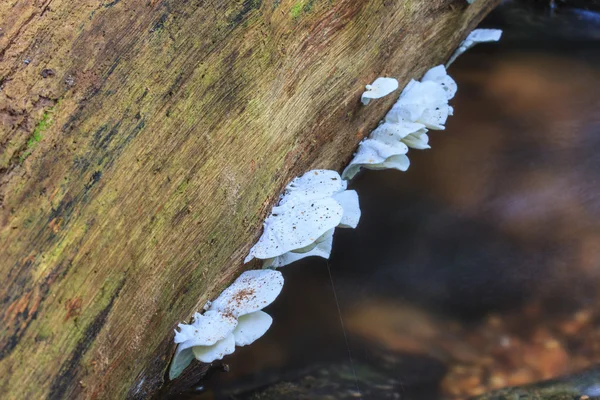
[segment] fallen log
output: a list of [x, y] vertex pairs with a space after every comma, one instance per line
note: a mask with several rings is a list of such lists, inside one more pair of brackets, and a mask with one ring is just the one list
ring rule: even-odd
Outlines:
[[398, 78], [401, 87], [430, 67], [444, 61], [498, 0], [479, 0], [470, 6], [463, 0], [398, 1], [380, 0], [247, 0], [230, 2], [167, 0], [80, 0], [17, 0], [0, 3], [0, 282], [1, 315], [0, 336], [0, 392], [7, 398], [149, 398], [159, 391], [173, 350], [173, 329], [246, 269], [242, 260], [261, 232], [262, 221], [287, 181], [313, 167], [339, 170], [347, 163], [360, 140], [369, 133], [393, 102], [393, 95], [364, 106], [359, 102], [364, 86], [380, 75]]

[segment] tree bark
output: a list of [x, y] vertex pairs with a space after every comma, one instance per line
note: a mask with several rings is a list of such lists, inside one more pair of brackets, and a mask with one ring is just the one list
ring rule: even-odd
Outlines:
[[395, 76], [402, 86], [448, 56], [498, 0], [478, 0], [470, 7], [465, 0], [392, 1], [388, 0], [245, 0], [241, 1], [167, 0], [8, 0], [0, 3], [0, 280], [0, 398], [148, 398], [160, 388], [174, 348], [173, 328], [217, 294], [245, 268], [241, 261], [261, 232], [261, 223], [286, 182], [311, 168], [341, 169], [359, 142], [376, 124], [395, 100], [392, 95], [364, 107], [358, 101], [365, 86], [379, 76]]

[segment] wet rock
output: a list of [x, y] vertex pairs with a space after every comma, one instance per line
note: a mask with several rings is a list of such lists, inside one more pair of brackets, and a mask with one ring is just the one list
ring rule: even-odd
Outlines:
[[600, 367], [596, 367], [580, 373], [521, 387], [498, 390], [476, 398], [475, 400], [587, 400], [600, 399]]
[[[352, 364], [345, 362], [318, 365], [289, 375], [284, 379], [269, 386], [258, 389], [252, 389], [233, 394], [236, 399], [261, 400], [297, 400], [320, 399], [324, 400], [345, 399], [377, 399], [430, 400], [439, 396], [437, 383], [445, 373], [445, 369], [441, 363], [425, 356], [403, 355], [380, 351], [370, 354], [369, 361], [354, 360]], [[216, 398], [225, 398], [226, 394], [216, 395]]]

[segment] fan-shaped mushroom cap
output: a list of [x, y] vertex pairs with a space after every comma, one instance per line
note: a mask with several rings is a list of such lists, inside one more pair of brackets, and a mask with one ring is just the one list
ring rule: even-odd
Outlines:
[[175, 337], [174, 342], [180, 344], [181, 348], [186, 348], [200, 345], [205, 346], [213, 345], [218, 341], [222, 339], [235, 328], [237, 322], [234, 317], [228, 316], [216, 311], [208, 311], [203, 315], [196, 313], [192, 324], [179, 324], [180, 331], [175, 331]]
[[328, 259], [331, 253], [334, 229], [331, 229], [321, 236], [312, 244], [304, 248], [291, 251], [277, 257], [265, 260], [262, 267], [269, 268], [279, 268], [290, 264], [301, 259], [316, 256]]
[[431, 147], [428, 144], [429, 138], [427, 134], [419, 131], [419, 132], [411, 134], [407, 136], [402, 140], [408, 147], [421, 150], [428, 149]]
[[398, 101], [392, 108], [388, 114], [390, 120], [403, 120], [420, 123], [431, 129], [442, 130], [449, 114], [451, 116], [451, 109], [448, 105], [448, 100], [446, 92], [440, 85], [432, 81], [419, 82], [412, 81], [403, 92]]
[[452, 99], [455, 95], [457, 91], [457, 85], [455, 81], [447, 74], [446, 68], [442, 65], [437, 66], [432, 68], [422, 77], [422, 82], [429, 81], [435, 82], [442, 86], [446, 93], [448, 100]]
[[406, 136], [421, 131], [424, 133], [428, 130], [426, 128], [423, 124], [410, 122], [401, 119], [396, 121], [397, 113], [386, 115], [386, 122], [378, 126], [369, 136], [369, 138], [375, 140], [394, 146]]
[[311, 244], [322, 234], [338, 225], [343, 215], [343, 208], [332, 197], [311, 200], [307, 202], [288, 203], [284, 206], [273, 208], [274, 213], [265, 220], [263, 234], [251, 250], [245, 261], [246, 263], [254, 257], [262, 259], [273, 258], [292, 250], [304, 247]]
[[283, 276], [279, 271], [271, 270], [251, 270], [243, 273], [233, 284], [223, 291], [219, 297], [212, 302], [210, 309], [218, 311], [226, 315], [231, 315], [236, 318], [260, 310], [272, 303], [282, 290], [283, 284]]
[[360, 169], [362, 167], [375, 170], [384, 169], [397, 169], [402, 171], [406, 171], [410, 164], [408, 157], [405, 155], [408, 151], [406, 144], [399, 142], [393, 146], [373, 139], [366, 139], [361, 142], [355, 156], [342, 175], [346, 179], [352, 179]]
[[346, 228], [356, 228], [359, 222], [361, 215], [361, 213], [358, 196], [357, 192], [353, 190], [347, 190], [333, 195], [333, 199], [337, 201], [342, 207], [344, 211], [342, 218], [339, 224], [339, 227]]
[[252, 313], [244, 315], [239, 318], [237, 328], [233, 331], [233, 335], [235, 338], [235, 346], [244, 346], [252, 343], [265, 334], [272, 324], [272, 317], [266, 313], [261, 311], [257, 311]]
[[336, 193], [346, 190], [347, 184], [336, 171], [326, 170], [311, 170], [303, 175], [295, 178], [286, 186], [286, 189], [278, 205], [274, 210], [278, 209], [283, 206], [289, 203], [296, 204], [300, 202], [304, 202], [329, 197]]
[[265, 220], [263, 234], [252, 248], [244, 262], [249, 262], [252, 258], [267, 259], [275, 258], [291, 251], [305, 247], [313, 243], [319, 237], [339, 224], [343, 216], [344, 210], [331, 196], [344, 191], [348, 185], [337, 172], [326, 170], [312, 170], [293, 180], [288, 185], [277, 206], [273, 208], [270, 216]]
[[237, 324], [237, 320], [233, 317], [224, 315], [216, 311], [208, 311], [203, 315], [198, 313], [194, 314], [194, 321], [190, 324], [179, 324], [180, 331], [175, 331], [175, 343], [179, 343], [169, 370], [169, 378], [172, 380], [179, 376], [184, 369], [190, 364], [194, 357], [192, 348], [196, 346], [211, 347], [218, 343], [231, 334]]
[[230, 333], [222, 340], [211, 346], [196, 346], [191, 349], [193, 354], [196, 359], [202, 362], [206, 363], [210, 363], [216, 360], [221, 360], [225, 356], [231, 354], [235, 351], [235, 339], [233, 333]]
[[368, 105], [371, 99], [375, 99], [383, 97], [398, 89], [398, 81], [393, 78], [379, 77], [370, 85], [366, 85], [367, 90], [363, 93], [361, 97], [361, 101], [364, 105]]
[[492, 42], [499, 41], [502, 35], [502, 30], [496, 29], [476, 29], [471, 32], [454, 53], [446, 64], [446, 68], [450, 66], [456, 59], [456, 58], [469, 49], [479, 43]]

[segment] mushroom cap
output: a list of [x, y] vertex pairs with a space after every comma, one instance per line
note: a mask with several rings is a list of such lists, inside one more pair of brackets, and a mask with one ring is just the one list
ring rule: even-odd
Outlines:
[[289, 203], [294, 204], [301, 202], [305, 202], [329, 197], [346, 189], [347, 184], [336, 171], [326, 170], [312, 170], [299, 177], [294, 178], [286, 187], [286, 189], [278, 204], [277, 209]]
[[244, 315], [239, 318], [237, 327], [233, 332], [236, 346], [245, 346], [252, 343], [265, 334], [270, 327], [273, 321], [272, 317], [263, 311], [257, 311], [252, 313]]
[[236, 319], [213, 310], [205, 312], [203, 315], [196, 313], [192, 324], [179, 324], [180, 331], [175, 331], [175, 336], [174, 341], [180, 345], [182, 349], [200, 345], [205, 346], [212, 345], [221, 340], [234, 329], [237, 324]]
[[302, 249], [298, 249], [286, 253], [277, 257], [265, 260], [263, 264], [263, 268], [277, 268], [285, 266], [304, 258], [316, 256], [328, 259], [331, 254], [334, 229], [331, 229], [324, 234], [312, 244]]
[[422, 82], [429, 81], [435, 82], [442, 86], [446, 93], [448, 100], [452, 99], [455, 95], [457, 91], [457, 85], [455, 81], [447, 74], [446, 68], [442, 64], [432, 68], [422, 77]]
[[371, 99], [375, 99], [383, 97], [398, 89], [398, 81], [393, 78], [383, 77], [379, 77], [370, 85], [365, 86], [367, 90], [361, 95], [361, 101], [364, 105], [368, 105]]
[[361, 142], [355, 156], [342, 175], [345, 179], [350, 179], [358, 172], [361, 167], [377, 170], [382, 169], [397, 169], [402, 171], [406, 171], [410, 164], [408, 158], [405, 154], [409, 151], [406, 144], [399, 142], [393, 146], [373, 139], [366, 139]]
[[178, 345], [169, 370], [169, 379], [173, 380], [178, 377], [181, 373], [191, 362], [195, 358], [191, 349], [195, 346], [202, 346], [209, 347], [215, 345], [231, 334], [237, 324], [237, 319], [222, 314], [216, 311], [208, 311], [204, 314], [194, 314], [194, 320], [192, 324], [179, 324], [180, 331], [175, 331], [175, 341]]
[[274, 258], [290, 251], [308, 246], [327, 231], [338, 225], [343, 215], [343, 208], [331, 198], [331, 195], [344, 191], [348, 185], [337, 172], [326, 170], [312, 170], [293, 180], [289, 183], [277, 206], [272, 209], [272, 214], [264, 221], [264, 230], [262, 235], [246, 257], [245, 262], [249, 262], [252, 258], [267, 259]]
[[353, 190], [347, 190], [336, 194], [332, 197], [341, 205], [344, 211], [342, 218], [338, 226], [344, 228], [355, 228], [358, 224], [360, 219], [361, 213], [358, 196], [357, 192]]
[[491, 42], [500, 41], [502, 34], [502, 30], [498, 29], [475, 29], [469, 34], [463, 43], [467, 44], [468, 43], [471, 47], [478, 43]]
[[179, 345], [171, 363], [169, 370], [169, 379], [172, 380], [176, 379], [187, 366], [193, 361], [194, 357], [192, 350], [192, 348], [188, 348], [182, 349]]
[[384, 161], [388, 158], [395, 155], [405, 155], [408, 151], [408, 147], [403, 143], [399, 141], [392, 145], [373, 139], [366, 139], [361, 142], [354, 158], [350, 164], [362, 164], [366, 165], [373, 164], [378, 164]]
[[410, 161], [406, 155], [395, 155], [388, 158], [382, 163], [378, 165], [366, 166], [369, 169], [375, 170], [394, 169], [405, 172], [410, 166]]
[[502, 34], [502, 30], [496, 29], [475, 29], [468, 35], [466, 39], [462, 42], [458, 48], [450, 58], [446, 65], [446, 67], [450, 66], [460, 55], [472, 47], [479, 43], [494, 42], [500, 40]]
[[420, 123], [431, 129], [444, 130], [444, 125], [451, 110], [448, 105], [448, 98], [446, 92], [441, 85], [432, 81], [419, 82], [412, 81], [403, 92], [398, 101], [392, 108], [388, 114], [388, 118], [395, 120], [403, 120]]
[[226, 315], [231, 315], [236, 318], [262, 309], [272, 303], [282, 290], [283, 284], [283, 276], [279, 271], [271, 270], [251, 270], [245, 272], [238, 277], [235, 282], [222, 292], [220, 296], [211, 303], [211, 310], [218, 311]]
[[295, 253], [300, 254], [307, 253], [311, 251], [319, 244], [325, 241], [329, 238], [332, 238], [335, 230], [335, 228], [332, 228], [326, 232], [309, 245], [302, 248], [292, 250], [291, 253]]
[[269, 260], [264, 265], [270, 265], [271, 260], [290, 252], [295, 252], [314, 244], [317, 239], [329, 230], [338, 226], [344, 215], [344, 210], [341, 204], [333, 199], [333, 195], [344, 192], [348, 184], [337, 172], [328, 170], [312, 170], [292, 180], [287, 186], [277, 206], [273, 208], [271, 214], [265, 221], [263, 225], [263, 233], [257, 242], [251, 249], [245, 260], [246, 263], [255, 258]]
[[412, 148], [421, 150], [431, 148], [428, 144], [429, 140], [428, 134], [419, 132], [406, 136], [402, 141], [408, 146]]
[[215, 344], [211, 346], [196, 346], [191, 349], [195, 358], [200, 361], [206, 363], [210, 363], [216, 360], [221, 360], [225, 356], [231, 354], [235, 351], [235, 339], [233, 333], [229, 333], [226, 337]]
[[340, 204], [330, 197], [318, 199], [312, 199], [306, 202], [286, 203], [286, 207], [276, 207], [273, 211], [279, 213], [270, 215], [265, 221], [263, 234], [251, 250], [245, 262], [253, 258], [266, 259], [276, 257], [290, 251], [308, 246], [324, 233], [338, 225], [342, 218], [344, 210]]
[[426, 129], [424, 125], [419, 123], [409, 122], [401, 119], [399, 120], [394, 120], [397, 114], [390, 115], [386, 116], [386, 122], [378, 126], [369, 136], [369, 138], [394, 146], [405, 137], [410, 134], [420, 131], [426, 132]]

